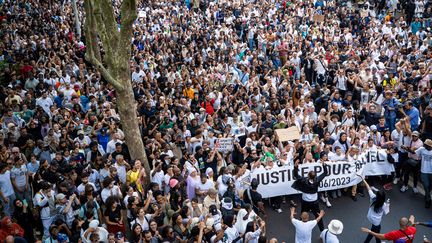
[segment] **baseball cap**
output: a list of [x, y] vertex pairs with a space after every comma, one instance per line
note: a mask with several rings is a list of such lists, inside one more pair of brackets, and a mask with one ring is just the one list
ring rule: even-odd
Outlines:
[[212, 204], [211, 206], [210, 204], [209, 211], [212, 215], [217, 215], [218, 214], [217, 210], [216, 205]]
[[66, 196], [62, 193], [60, 193], [55, 196], [56, 198], [56, 200], [61, 200], [65, 198]]

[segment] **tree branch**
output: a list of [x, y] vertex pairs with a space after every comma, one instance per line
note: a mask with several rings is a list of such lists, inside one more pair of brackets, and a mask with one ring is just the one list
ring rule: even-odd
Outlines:
[[133, 28], [133, 24], [137, 17], [137, 15], [136, 0], [123, 0], [123, 2], [120, 10], [121, 16], [121, 26], [120, 35], [122, 47], [127, 47], [130, 51], [131, 40], [131, 36]]
[[[110, 0], [97, 0], [99, 1], [90, 0], [94, 5], [92, 14], [94, 18], [95, 25], [100, 39], [101, 39], [105, 52], [107, 56], [106, 60], [111, 60], [112, 56], [113, 58], [117, 52], [118, 43], [119, 39], [119, 34], [117, 26], [117, 22], [115, 20], [114, 10], [112, 4]], [[111, 68], [111, 64], [107, 63], [108, 67]]]
[[93, 7], [91, 1], [86, 0], [85, 2], [84, 0], [84, 10], [85, 8], [86, 17], [84, 25], [84, 30], [86, 38], [86, 53], [91, 52], [91, 55], [94, 55], [96, 59], [102, 62], [102, 60], [98, 43], [97, 31], [93, 14], [91, 14], [93, 10]]
[[92, 64], [102, 75], [107, 81], [113, 85], [116, 90], [123, 90], [123, 85], [113, 77], [112, 76], [109, 72], [103, 65], [100, 61], [95, 58], [95, 56], [88, 53], [87, 55], [86, 53], [86, 59], [88, 59], [88, 61], [92, 63]]
[[85, 28], [86, 40], [87, 43], [86, 48], [86, 60], [90, 62], [101, 74], [107, 81], [113, 85], [116, 90], [123, 90], [123, 86], [118, 80], [113, 77], [107, 69], [103, 66], [99, 48], [98, 44], [96, 23], [94, 15], [95, 13], [95, 9], [90, 0], [86, 0], [84, 3], [86, 14]]

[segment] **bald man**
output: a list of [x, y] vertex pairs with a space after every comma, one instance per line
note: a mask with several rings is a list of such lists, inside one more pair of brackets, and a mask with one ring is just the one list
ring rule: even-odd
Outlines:
[[412, 214], [409, 219], [405, 217], [401, 218], [399, 221], [400, 229], [389, 232], [385, 234], [382, 234], [376, 233], [372, 231], [367, 228], [361, 228], [362, 231], [366, 233], [370, 234], [377, 238], [381, 240], [387, 240], [395, 242], [393, 243], [400, 242], [412, 243], [414, 239], [416, 232], [416, 228], [414, 222], [415, 218]]
[[315, 220], [309, 220], [309, 213], [307, 212], [302, 212], [301, 216], [301, 220], [295, 219], [294, 215], [296, 214], [296, 210], [295, 207], [291, 207], [291, 221], [295, 227], [296, 231], [295, 239], [295, 243], [311, 243], [312, 231], [314, 227], [315, 227], [325, 214], [323, 210], [321, 210], [318, 216]]

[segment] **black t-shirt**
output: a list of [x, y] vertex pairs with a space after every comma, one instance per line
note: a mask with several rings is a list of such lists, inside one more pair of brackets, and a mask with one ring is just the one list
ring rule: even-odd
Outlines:
[[104, 216], [108, 216], [110, 221], [112, 222], [116, 222], [116, 223], [120, 222], [121, 216], [121, 209], [119, 205], [118, 205], [115, 210], [110, 209], [106, 209]]
[[[253, 189], [249, 189], [244, 192], [244, 202], [249, 204], [253, 205], [254, 210], [257, 214], [259, 212], [258, 205], [259, 202], [262, 202], [262, 198], [261, 194], [256, 191], [251, 190]], [[251, 197], [252, 199], [252, 203], [250, 199]], [[248, 192], [249, 190], [249, 194]], [[250, 197], [249, 196], [250, 193]]]
[[425, 124], [425, 128], [424, 132], [431, 133], [432, 133], [432, 117], [428, 115], [426, 115], [424, 119]]

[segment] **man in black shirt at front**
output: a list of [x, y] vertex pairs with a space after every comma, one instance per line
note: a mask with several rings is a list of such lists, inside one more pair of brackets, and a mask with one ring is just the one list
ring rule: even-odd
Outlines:
[[263, 204], [261, 193], [257, 192], [258, 182], [256, 178], [252, 178], [251, 185], [249, 189], [245, 190], [243, 198], [244, 202], [248, 204], [252, 205], [253, 209], [257, 215], [260, 211], [265, 219], [267, 216], [264, 206], [264, 202]]
[[[299, 175], [298, 161], [296, 161], [293, 173], [296, 180], [292, 186], [295, 189], [302, 192], [301, 207], [301, 212], [312, 212], [317, 219], [320, 213], [318, 198], [318, 190], [320, 182], [327, 176], [328, 172], [327, 167], [322, 160], [323, 173], [317, 177], [315, 171], [310, 171], [306, 177]], [[321, 219], [318, 224], [320, 231], [324, 231], [324, 224]]]

